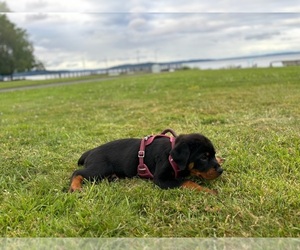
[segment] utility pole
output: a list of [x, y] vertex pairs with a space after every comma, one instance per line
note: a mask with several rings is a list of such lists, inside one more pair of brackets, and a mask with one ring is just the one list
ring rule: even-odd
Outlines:
[[137, 56], [137, 62], [139, 65], [140, 59], [139, 56], [140, 58], [139, 53], [140, 53], [138, 49], [136, 52]]

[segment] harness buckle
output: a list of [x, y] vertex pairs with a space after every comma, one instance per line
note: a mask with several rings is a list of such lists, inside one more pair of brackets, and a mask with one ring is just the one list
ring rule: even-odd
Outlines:
[[139, 167], [138, 165], [138, 170], [141, 171], [146, 171], [147, 169], [144, 165], [140, 165]]
[[145, 151], [138, 151], [138, 157], [140, 158], [144, 158], [145, 156]]

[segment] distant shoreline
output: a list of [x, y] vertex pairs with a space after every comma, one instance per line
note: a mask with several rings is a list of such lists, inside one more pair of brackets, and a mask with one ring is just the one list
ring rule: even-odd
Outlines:
[[[272, 53], [260, 55], [251, 55], [234, 57], [209, 59], [192, 59], [163, 62], [155, 62], [131, 63], [114, 66], [108, 68], [94, 69], [63, 70], [54, 70], [32, 71], [13, 74], [14, 79], [33, 79], [35, 78], [42, 79], [53, 78], [59, 78], [65, 75], [72, 76], [79, 76], [96, 74], [107, 74], [125, 72], [137, 72], [141, 69], [143, 72], [145, 68], [149, 73], [154, 65], [158, 65], [163, 72], [165, 68], [169, 69], [172, 68], [176, 69], [182, 67], [186, 67], [202, 69], [211, 69], [234, 68], [268, 67], [283, 67], [282, 61], [295, 60], [300, 60], [300, 51], [298, 52], [286, 52]], [[3, 80], [10, 78], [7, 76], [3, 76]]]

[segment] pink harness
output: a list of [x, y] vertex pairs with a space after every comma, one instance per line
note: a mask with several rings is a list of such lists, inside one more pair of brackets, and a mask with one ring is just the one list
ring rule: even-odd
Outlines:
[[[141, 140], [140, 148], [138, 152], [139, 164], [137, 170], [139, 176], [143, 178], [147, 178], [152, 179], [153, 175], [150, 171], [146, 164], [144, 163], [145, 151], [146, 146], [150, 145], [154, 140], [155, 139], [159, 137], [164, 137], [169, 138], [172, 148], [173, 148], [175, 144], [175, 140], [177, 136], [175, 132], [174, 131], [170, 129], [165, 129], [161, 134], [153, 136], [147, 136]], [[175, 174], [175, 178], [179, 177], [178, 176], [178, 173], [180, 170], [178, 166], [170, 155], [169, 156], [169, 162], [173, 169]], [[175, 137], [171, 137], [164, 134], [168, 133], [169, 132]]]

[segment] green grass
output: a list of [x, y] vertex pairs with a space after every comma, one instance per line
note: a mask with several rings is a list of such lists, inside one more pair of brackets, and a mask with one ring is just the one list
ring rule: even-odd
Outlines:
[[[189, 71], [140, 76], [122, 77], [113, 80], [6, 93], [0, 93], [0, 172], [0, 237], [230, 237], [300, 237], [300, 231], [300, 181], [300, 68], [274, 68], [264, 69], [198, 71]], [[172, 128], [178, 133], [201, 132], [212, 140], [219, 155], [226, 158], [225, 171], [221, 178], [201, 184], [219, 191], [218, 197], [183, 189], [161, 190], [151, 182], [136, 178], [109, 183], [105, 180], [99, 184], [87, 183], [82, 192], [69, 194], [61, 191], [69, 185], [69, 177], [76, 168], [77, 159], [86, 150], [117, 138], [136, 137], [140, 138], [148, 134], [158, 133], [167, 128]]]

